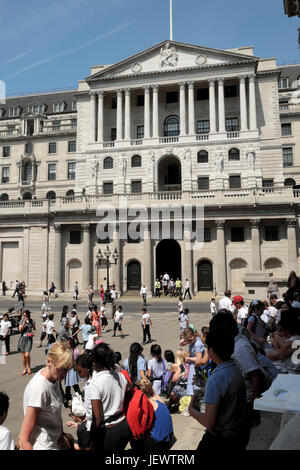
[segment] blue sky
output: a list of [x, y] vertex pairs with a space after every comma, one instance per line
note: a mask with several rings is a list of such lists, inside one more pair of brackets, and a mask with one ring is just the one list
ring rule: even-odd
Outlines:
[[[108, 64], [114, 63], [164, 40], [169, 38], [169, 0], [0, 0], [0, 17], [1, 25], [0, 48], [0, 80], [5, 80], [8, 94], [27, 92], [76, 86], [77, 81], [89, 75], [91, 65]], [[283, 0], [216, 0], [208, 2], [203, 0], [173, 0], [173, 38], [178, 41], [221, 49], [227, 49], [240, 46], [253, 45], [255, 55], [262, 57], [277, 57], [278, 63], [289, 61], [300, 61], [298, 43], [298, 18], [289, 18], [284, 13]]]

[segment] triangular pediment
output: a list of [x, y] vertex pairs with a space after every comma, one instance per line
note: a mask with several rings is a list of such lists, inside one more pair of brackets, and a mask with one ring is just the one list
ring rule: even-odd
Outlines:
[[230, 51], [215, 49], [166, 40], [150, 48], [113, 65], [106, 67], [102, 70], [86, 78], [87, 81], [93, 81], [117, 78], [118, 77], [142, 74], [147, 74], [186, 69], [201, 68], [243, 63], [255, 63], [259, 60], [258, 57]]

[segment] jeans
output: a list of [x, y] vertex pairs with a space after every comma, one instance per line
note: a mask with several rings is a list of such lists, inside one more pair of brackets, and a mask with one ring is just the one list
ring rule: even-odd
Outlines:
[[2, 345], [4, 341], [5, 344], [7, 354], [8, 353], [10, 353], [10, 335], [7, 335], [5, 339], [1, 341], [0, 342], [0, 354], [2, 351]]
[[145, 344], [146, 340], [146, 336], [148, 336], [148, 340], [149, 342], [151, 341], [150, 326], [149, 324], [146, 324], [145, 328], [143, 328], [143, 341]]
[[142, 297], [144, 305], [146, 305], [146, 300], [147, 294], [142, 294]]

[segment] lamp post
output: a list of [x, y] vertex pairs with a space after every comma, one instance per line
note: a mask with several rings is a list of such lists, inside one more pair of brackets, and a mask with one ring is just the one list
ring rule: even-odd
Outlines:
[[[98, 263], [99, 266], [103, 260], [105, 264], [106, 262], [107, 274], [107, 288], [105, 292], [105, 301], [108, 302], [112, 301], [109, 288], [109, 267], [113, 264], [110, 260], [111, 252], [108, 246], [104, 252], [104, 257], [103, 255], [100, 249], [98, 251], [97, 255], [96, 255]], [[115, 263], [116, 266], [119, 255], [116, 248], [115, 249], [112, 255], [112, 256], [115, 262], [114, 265]]]

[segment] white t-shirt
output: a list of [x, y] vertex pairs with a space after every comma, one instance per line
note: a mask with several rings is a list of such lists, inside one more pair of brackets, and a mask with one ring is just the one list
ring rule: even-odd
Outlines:
[[57, 442], [62, 433], [62, 417], [61, 415], [62, 399], [61, 393], [58, 381], [53, 384], [42, 375], [42, 370], [38, 371], [25, 388], [23, 400], [24, 414], [25, 416], [27, 407], [29, 406], [40, 409], [30, 440], [33, 446], [33, 450], [59, 450]]
[[123, 311], [121, 312], [117, 310], [115, 313], [115, 320], [113, 320], [117, 323], [118, 323], [123, 319], [124, 313]]
[[42, 332], [45, 333], [47, 332], [47, 324], [48, 320], [44, 320], [42, 323]]
[[210, 311], [212, 314], [216, 313], [216, 304], [213, 302], [211, 302], [210, 305]]
[[147, 294], [147, 287], [142, 287], [140, 291], [140, 295], [145, 294]]
[[232, 301], [229, 297], [225, 296], [219, 301], [219, 310], [222, 309], [227, 309], [232, 312], [234, 311], [234, 306], [232, 305]]
[[163, 277], [163, 279], [169, 281], [170, 278], [168, 274], [166, 273]]
[[245, 305], [238, 310], [237, 317], [237, 323], [240, 324], [241, 324], [243, 319], [247, 318], [248, 314], [248, 309]]
[[5, 450], [14, 450], [15, 444], [9, 429], [4, 426], [0, 425], [0, 451]]
[[106, 316], [106, 308], [105, 307], [101, 307], [100, 312], [100, 317], [103, 318], [103, 316]]
[[53, 334], [53, 330], [55, 327], [55, 325], [53, 321], [51, 320], [47, 320], [47, 322], [46, 331], [48, 335], [51, 334]]
[[150, 315], [148, 313], [144, 313], [146, 314], [143, 314], [142, 318], [142, 322], [141, 323], [143, 327], [144, 325], [144, 320], [146, 320], [146, 325], [150, 324], [149, 318], [150, 320]]
[[[104, 417], [105, 420], [112, 416], [122, 413], [124, 410], [123, 406], [125, 393], [127, 386], [127, 380], [120, 372], [102, 371], [100, 372], [96, 372], [91, 381], [89, 388], [89, 396], [91, 400], [96, 400], [100, 399], [102, 402]], [[113, 421], [107, 424], [117, 423], [123, 420], [125, 415]]]
[[189, 282], [190, 281], [186, 281], [185, 285], [185, 289], [188, 289], [190, 287]]
[[183, 302], [179, 301], [178, 304], [179, 314], [182, 310], [183, 312]]
[[115, 300], [116, 298], [116, 294], [114, 290], [112, 289], [110, 292], [110, 293], [112, 300]]
[[89, 333], [88, 340], [85, 346], [85, 350], [90, 350], [94, 349], [95, 345], [94, 338], [96, 338], [98, 337], [97, 333], [91, 333], [90, 335]]
[[[8, 329], [12, 326], [10, 321], [7, 321], [1, 320], [0, 325], [0, 335], [5, 336], [7, 332]], [[8, 336], [10, 333], [11, 332], [8, 332]]]

